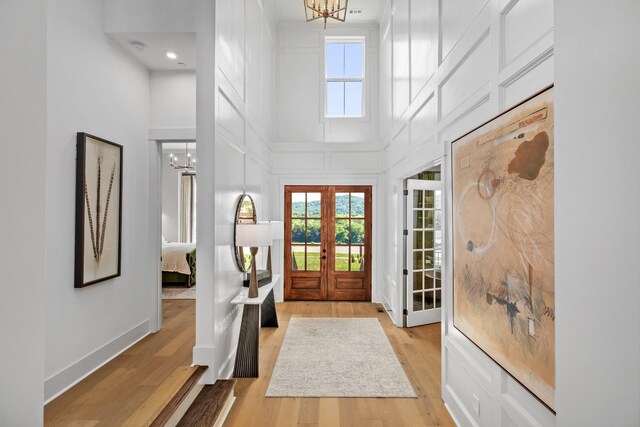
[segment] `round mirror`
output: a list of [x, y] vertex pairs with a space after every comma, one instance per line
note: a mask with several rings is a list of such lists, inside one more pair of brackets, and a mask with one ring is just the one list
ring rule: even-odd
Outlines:
[[[257, 215], [255, 205], [253, 199], [248, 194], [243, 194], [239, 199], [236, 210], [235, 223], [238, 224], [247, 224], [245, 223], [253, 224], [257, 223]], [[236, 233], [234, 227], [234, 242], [236, 259], [236, 263], [239, 269], [244, 272], [250, 271], [251, 263], [251, 259], [250, 248], [238, 246], [236, 244]]]

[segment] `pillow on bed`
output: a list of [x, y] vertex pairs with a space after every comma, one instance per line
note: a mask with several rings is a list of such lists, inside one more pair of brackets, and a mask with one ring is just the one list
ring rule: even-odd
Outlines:
[[168, 242], [165, 238], [163, 234], [162, 237], [162, 242], [164, 243], [168, 243]]

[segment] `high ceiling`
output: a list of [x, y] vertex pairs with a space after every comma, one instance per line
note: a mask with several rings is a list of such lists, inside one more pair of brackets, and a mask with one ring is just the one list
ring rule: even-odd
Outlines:
[[[112, 33], [108, 35], [117, 42], [123, 49], [127, 51], [151, 70], [196, 70], [196, 33]], [[144, 44], [144, 48], [140, 49], [133, 46], [130, 42], [140, 42]], [[173, 52], [177, 55], [177, 59], [170, 59], [165, 55], [169, 51]]]
[[[373, 22], [378, 21], [387, 0], [349, 0], [348, 5], [348, 11], [346, 19], [346, 23], [352, 22], [354, 23]], [[304, 0], [274, 0], [276, 12], [276, 19], [281, 22], [305, 22]]]

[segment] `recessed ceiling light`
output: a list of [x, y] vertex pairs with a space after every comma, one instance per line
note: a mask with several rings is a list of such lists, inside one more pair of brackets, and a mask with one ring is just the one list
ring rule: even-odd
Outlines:
[[146, 47], [146, 46], [143, 42], [135, 40], [133, 40], [128, 43], [132, 46], [132, 47], [139, 51], [143, 51]]
[[170, 59], [175, 59], [177, 58], [177, 54], [171, 51], [167, 51], [166, 53], [166, 57]]

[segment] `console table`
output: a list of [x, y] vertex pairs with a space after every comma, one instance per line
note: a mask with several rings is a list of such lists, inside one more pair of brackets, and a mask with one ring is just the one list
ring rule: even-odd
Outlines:
[[278, 327], [277, 315], [275, 305], [275, 301], [273, 293], [273, 287], [280, 279], [280, 275], [273, 275], [271, 283], [258, 287], [259, 295], [255, 298], [248, 298], [248, 288], [242, 288], [238, 295], [230, 303], [243, 306], [243, 312], [235, 362], [234, 373], [234, 377], [239, 378], [257, 378], [259, 375], [259, 333], [260, 325], [263, 327]]

